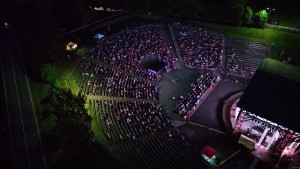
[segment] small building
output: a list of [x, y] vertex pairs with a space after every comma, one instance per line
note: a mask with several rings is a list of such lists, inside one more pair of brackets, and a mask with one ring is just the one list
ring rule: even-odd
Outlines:
[[66, 50], [68, 51], [72, 51], [76, 50], [78, 46], [77, 45], [77, 44], [73, 42], [69, 42], [66, 46]]

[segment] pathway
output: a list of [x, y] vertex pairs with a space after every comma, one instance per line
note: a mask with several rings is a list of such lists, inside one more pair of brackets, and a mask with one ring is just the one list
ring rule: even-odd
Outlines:
[[176, 39], [174, 31], [171, 25], [169, 23], [168, 26], [170, 30], [171, 36], [173, 41], [174, 47], [175, 45], [175, 50], [178, 57], [178, 63], [179, 61], [178, 69], [186, 67], [185, 66], [184, 61], [182, 55], [181, 55], [179, 47], [177, 42]]
[[86, 95], [87, 99], [92, 100], [105, 100], [120, 101], [125, 101], [136, 102], [134, 101], [142, 102], [155, 103], [159, 103], [159, 101], [157, 100], [141, 99], [133, 98], [129, 98], [115, 97], [109, 96], [93, 95]]

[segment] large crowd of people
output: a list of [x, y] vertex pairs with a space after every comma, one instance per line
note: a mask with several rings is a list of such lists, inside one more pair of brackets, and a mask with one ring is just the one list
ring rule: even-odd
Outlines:
[[158, 100], [158, 88], [157, 84], [147, 81], [142, 80], [135, 77], [113, 68], [114, 67], [106, 66], [102, 63], [92, 62], [91, 60], [83, 58], [80, 63], [79, 67], [83, 73], [82, 74], [82, 82], [81, 87], [82, 93], [86, 94], [95, 95], [100, 95], [117, 97], [130, 98], [143, 99]]
[[[176, 59], [171, 56], [170, 48], [166, 44], [161, 25], [155, 24], [150, 24], [125, 29], [117, 33], [98, 40], [96, 46], [85, 53], [79, 59], [76, 71], [80, 72], [79, 85], [83, 94], [87, 94], [89, 99], [89, 106], [93, 110], [95, 118], [106, 138], [121, 145], [148, 144], [147, 140], [151, 140], [156, 137], [159, 143], [163, 138], [167, 146], [179, 152], [183, 150], [173, 145], [185, 145], [184, 138], [172, 124], [161, 105], [159, 104], [158, 83], [161, 76], [156, 72], [142, 67], [143, 63], [150, 60], [158, 60], [166, 64], [166, 70], [172, 70], [176, 67], [174, 62]], [[238, 67], [233, 51], [229, 51], [227, 60], [224, 51], [224, 37], [212, 32], [179, 23], [174, 23], [173, 28], [175, 35], [175, 40], [179, 43], [174, 46], [179, 47], [181, 55], [185, 66], [191, 68], [201, 69], [201, 74], [195, 82], [191, 84], [191, 92], [186, 97], [181, 96], [176, 103], [175, 112], [185, 120], [189, 120], [191, 116], [201, 104], [204, 99], [218, 83], [221, 71], [215, 71], [227, 69], [231, 71], [240, 71], [244, 69]], [[149, 149], [157, 149], [153, 143]], [[139, 151], [143, 150], [143, 147], [139, 147]], [[201, 160], [195, 163], [201, 163]], [[177, 82], [173, 79], [173, 83]]]
[[[105, 135], [109, 138], [113, 137], [113, 133], [117, 133], [118, 140], [129, 139], [127, 138], [135, 139], [142, 135], [159, 132], [166, 132], [173, 129], [173, 125], [166, 116], [161, 106], [153, 103], [143, 102], [137, 99], [146, 99], [149, 101], [158, 100], [158, 81], [160, 76], [153, 71], [145, 69], [140, 66], [142, 62], [155, 57], [166, 64], [169, 69], [172, 68], [174, 58], [171, 57], [169, 49], [165, 44], [164, 39], [161, 34], [159, 25], [144, 25], [124, 30], [111, 36], [105, 37], [97, 41], [97, 46], [85, 52], [78, 60], [77, 72], [81, 72], [78, 79], [82, 94], [93, 95], [108, 96], [109, 100], [98, 100], [94, 101], [94, 112], [99, 115], [100, 119], [106, 126]], [[111, 97], [119, 97], [125, 99], [122, 101], [118, 98]], [[116, 129], [112, 128], [119, 127]]]
[[209, 74], [202, 74], [197, 80], [197, 81], [191, 84], [192, 90], [186, 97], [177, 102], [175, 112], [179, 115], [184, 119], [188, 119], [192, 112], [196, 110], [198, 105], [199, 105], [203, 98], [206, 93], [207, 90], [211, 90], [216, 83], [218, 79], [217, 77]]
[[174, 69], [174, 60], [176, 59], [171, 56], [169, 47], [167, 46], [162, 34], [161, 26], [157, 24], [149, 24], [135, 27], [130, 29], [126, 29], [110, 36], [109, 37], [105, 37], [99, 40], [97, 46], [94, 51], [97, 60], [101, 60], [104, 63], [119, 67], [125, 71], [138, 76], [152, 80], [157, 80], [156, 74], [146, 69], [143, 69], [140, 65], [145, 61], [155, 56], [160, 61], [165, 63], [168, 69]]
[[184, 59], [184, 62], [187, 67], [195, 68], [199, 68], [203, 70], [213, 70], [221, 68], [222, 66], [224, 54], [224, 37], [212, 32], [199, 28], [194, 27], [190, 25], [186, 25], [179, 23], [173, 23], [173, 27], [179, 48], [182, 55]]
[[[77, 72], [81, 72], [77, 80], [81, 89], [81, 93], [89, 95], [89, 105], [92, 109], [94, 113], [94, 117], [100, 125], [105, 137], [110, 140], [117, 142], [126, 142], [119, 145], [125, 145], [129, 142], [134, 144], [147, 143], [145, 140], [153, 138], [152, 135], [162, 138], [175, 144], [184, 143], [184, 138], [175, 128], [162, 107], [158, 102], [159, 98], [158, 89], [158, 83], [161, 77], [157, 72], [147, 69], [142, 66], [146, 61], [157, 60], [165, 63], [167, 72], [176, 69], [175, 62], [176, 58], [172, 57], [170, 49], [165, 41], [166, 35], [163, 36], [162, 25], [156, 24], [149, 24], [123, 29], [122, 31], [98, 40], [95, 47], [85, 52], [78, 61]], [[179, 23], [173, 23], [172, 27], [170, 27], [176, 49], [184, 59], [178, 58], [186, 67], [201, 69], [201, 74], [195, 82], [191, 84], [191, 90], [186, 97], [182, 96], [177, 100], [174, 112], [186, 120], [189, 120], [191, 116], [201, 104], [204, 99], [218, 83], [220, 74], [226, 69], [230, 72], [239, 72], [244, 73], [248, 67], [242, 67], [238, 64], [235, 54], [231, 48], [227, 52], [225, 57], [224, 36], [199, 28]], [[176, 79], [171, 81], [176, 84]], [[156, 145], [151, 145], [155, 149]]]
[[99, 117], [101, 121], [106, 127], [106, 136], [110, 139], [114, 138], [113, 140], [117, 141], [128, 140], [134, 140], [142, 136], [162, 132], [168, 132], [174, 129], [173, 124], [169, 120], [165, 114], [161, 106], [153, 103], [134, 101], [101, 101], [97, 100], [95, 104], [95, 111], [98, 112], [94, 115]]

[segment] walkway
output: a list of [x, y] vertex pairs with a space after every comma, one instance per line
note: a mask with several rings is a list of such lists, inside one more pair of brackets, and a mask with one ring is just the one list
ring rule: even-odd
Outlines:
[[172, 27], [169, 23], [168, 26], [170, 30], [171, 36], [173, 41], [174, 47], [175, 45], [175, 50], [178, 57], [178, 60], [179, 64], [178, 69], [183, 68], [185, 67], [184, 60], [180, 52], [180, 50], [177, 42], [176, 39], [173, 28]]
[[300, 33], [300, 29], [289, 27], [282, 26], [269, 24], [265, 24], [267, 28], [275, 29], [287, 31], [291, 31], [295, 32]]
[[87, 99], [92, 100], [105, 100], [120, 101], [125, 101], [136, 102], [134, 101], [142, 102], [155, 103], [159, 103], [159, 101], [157, 100], [142, 99], [130, 98], [115, 97], [109, 96], [93, 95], [86, 95]]

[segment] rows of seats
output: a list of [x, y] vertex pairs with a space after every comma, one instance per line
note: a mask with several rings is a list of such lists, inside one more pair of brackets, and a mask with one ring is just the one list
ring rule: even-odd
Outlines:
[[151, 135], [142, 139], [128, 143], [121, 144], [116, 148], [115, 152], [122, 163], [127, 168], [142, 168], [155, 169], [159, 168], [170, 169], [194, 169], [198, 168], [205, 169], [212, 168], [212, 166], [209, 166], [202, 158], [199, 150], [193, 148], [185, 141], [183, 136], [176, 130], [170, 131], [172, 132], [153, 135]]
[[134, 140], [138, 139], [143, 136], [156, 133], [167, 132], [175, 128], [174, 127], [165, 114], [161, 106], [154, 103], [143, 102], [137, 101], [132, 102], [128, 101], [113, 101], [105, 100], [107, 101], [99, 100], [93, 100], [95, 101], [90, 101], [92, 105], [92, 109], [94, 110], [94, 117], [99, 120], [105, 130], [106, 136], [110, 139], [117, 142], [122, 141], [130, 140]]
[[215, 85], [217, 81], [217, 77], [209, 74], [202, 74], [197, 80], [197, 81], [191, 84], [192, 90], [187, 96], [176, 103], [176, 107], [175, 112], [183, 118], [185, 119], [193, 112], [191, 111], [195, 111], [197, 107], [203, 98], [204, 94], [205, 96], [206, 91], [212, 89], [214, 85]]
[[[169, 71], [175, 69], [174, 60], [167, 46], [161, 33], [161, 26], [156, 24], [144, 25], [122, 30], [121, 32], [102, 38], [97, 42], [97, 46], [84, 53], [78, 60], [78, 65], [75, 70], [75, 78], [80, 87], [81, 93], [89, 95], [89, 104], [95, 118], [106, 138], [112, 141], [116, 147], [115, 153], [125, 167], [132, 168], [209, 168], [200, 156], [199, 152], [195, 152], [186, 142], [180, 133], [176, 130], [171, 122], [166, 115], [161, 105], [155, 103], [158, 99], [158, 87], [159, 75], [140, 66], [142, 62], [154, 57], [158, 58], [160, 62], [165, 62]], [[204, 91], [208, 83], [205, 75], [201, 81], [193, 86], [199, 93], [199, 90]], [[201, 86], [198, 90], [196, 85]]]
[[228, 41], [227, 50], [226, 69], [230, 72], [232, 72], [237, 73], [242, 75], [249, 74], [249, 75], [254, 74], [254, 73], [267, 55], [267, 48], [262, 44], [258, 42], [253, 42], [242, 39], [236, 38], [229, 38]]
[[219, 35], [213, 32], [210, 32], [200, 28], [194, 27], [190, 25], [186, 25], [179, 23], [173, 23], [173, 28], [176, 38], [178, 44], [180, 49], [181, 55], [183, 56], [185, 65], [192, 68], [198, 68], [204, 70], [211, 70], [220, 69], [223, 67], [224, 43], [224, 36]]

